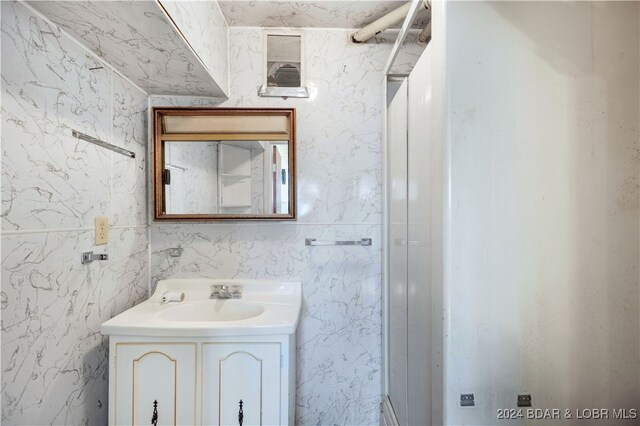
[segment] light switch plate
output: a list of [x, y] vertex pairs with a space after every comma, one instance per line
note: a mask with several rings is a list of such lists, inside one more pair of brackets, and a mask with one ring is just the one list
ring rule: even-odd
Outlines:
[[95, 245], [102, 245], [108, 243], [109, 230], [108, 217], [104, 216], [99, 216], [95, 218]]

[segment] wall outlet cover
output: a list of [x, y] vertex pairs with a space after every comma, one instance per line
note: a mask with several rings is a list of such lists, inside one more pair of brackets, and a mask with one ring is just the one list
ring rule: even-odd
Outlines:
[[517, 398], [517, 406], [520, 407], [531, 407], [532, 405], [532, 399], [530, 394], [519, 394]]
[[469, 394], [460, 394], [460, 406], [463, 407], [470, 407], [475, 406], [475, 401], [473, 392]]
[[95, 218], [95, 240], [94, 245], [103, 245], [108, 243], [109, 232], [109, 228], [108, 217], [104, 216], [99, 216]]

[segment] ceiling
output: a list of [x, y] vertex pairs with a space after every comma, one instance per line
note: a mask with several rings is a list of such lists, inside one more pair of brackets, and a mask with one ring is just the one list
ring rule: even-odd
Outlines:
[[[352, 28], [361, 28], [407, 2], [405, 1], [383, 0], [309, 0], [299, 1], [267, 0], [217, 0], [229, 26], [282, 27]], [[423, 10], [414, 23], [414, 28], [423, 28], [428, 19], [428, 12]], [[393, 27], [399, 28], [403, 22], [399, 23]]]

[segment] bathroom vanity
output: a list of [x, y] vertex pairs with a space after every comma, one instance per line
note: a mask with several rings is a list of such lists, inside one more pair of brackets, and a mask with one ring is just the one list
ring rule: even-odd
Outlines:
[[[251, 280], [174, 279], [160, 281], [151, 298], [102, 324], [102, 333], [110, 337], [109, 394], [109, 425], [149, 424], [168, 425], [186, 424], [227, 425], [293, 425], [295, 402], [295, 333], [301, 306], [301, 283]], [[221, 298], [214, 288], [234, 288], [235, 294]], [[178, 302], [165, 302], [183, 294], [185, 298]]]

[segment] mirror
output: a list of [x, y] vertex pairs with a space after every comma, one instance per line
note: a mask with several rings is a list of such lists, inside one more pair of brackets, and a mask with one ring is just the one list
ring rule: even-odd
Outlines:
[[295, 220], [295, 109], [189, 108], [154, 108], [154, 204], [155, 220], [183, 221], [188, 220]]

